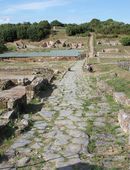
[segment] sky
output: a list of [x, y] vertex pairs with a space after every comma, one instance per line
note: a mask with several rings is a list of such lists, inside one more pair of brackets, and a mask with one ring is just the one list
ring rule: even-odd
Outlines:
[[38, 22], [42, 20], [47, 20], [50, 22], [56, 19], [64, 23], [78, 23], [88, 22], [94, 18], [96, 18], [102, 20], [106, 20], [111, 18], [115, 20], [124, 22], [130, 24], [130, 0], [0, 0], [0, 24], [7, 23], [18, 23], [29, 22], [33, 23], [34, 22]]

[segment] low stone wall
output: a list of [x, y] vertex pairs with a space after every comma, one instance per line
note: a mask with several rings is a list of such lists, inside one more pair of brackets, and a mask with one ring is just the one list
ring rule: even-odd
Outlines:
[[13, 57], [15, 58], [11, 57], [0, 58], [0, 61], [8, 61], [12, 62], [10, 61], [17, 62], [37, 62], [52, 61], [74, 61], [82, 59], [86, 56], [85, 55], [82, 55], [78, 56], [69, 56], [65, 57], [67, 56], [62, 57], [64, 56], [60, 56], [54, 57], [56, 56], [52, 57]]

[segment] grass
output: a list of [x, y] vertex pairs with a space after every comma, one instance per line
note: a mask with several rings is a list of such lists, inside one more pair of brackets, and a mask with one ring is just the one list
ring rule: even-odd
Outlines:
[[101, 101], [101, 97], [96, 97], [94, 98], [85, 100], [83, 106], [85, 112], [89, 110], [89, 108], [88, 107], [93, 104], [97, 104]]
[[30, 104], [35, 104], [33, 105], [38, 104], [40, 103], [40, 99], [39, 98], [35, 98], [31, 100]]
[[87, 125], [86, 132], [88, 136], [91, 136], [93, 132], [93, 124], [94, 120], [87, 120]]
[[118, 92], [124, 92], [130, 99], [130, 80], [123, 79], [119, 77], [115, 78], [112, 79], [107, 81], [107, 82], [110, 86], [114, 87], [115, 91]]
[[110, 134], [117, 135], [115, 133], [117, 132], [115, 130], [120, 127], [118, 126], [111, 125], [109, 122], [106, 122], [106, 126], [104, 127], [103, 131]]
[[108, 104], [109, 102], [110, 109], [111, 107], [110, 113], [116, 112], [120, 110], [121, 106], [114, 101], [113, 96], [107, 94], [106, 97]]
[[93, 153], [95, 151], [96, 145], [96, 141], [94, 140], [90, 140], [88, 146], [88, 151], [89, 153]]

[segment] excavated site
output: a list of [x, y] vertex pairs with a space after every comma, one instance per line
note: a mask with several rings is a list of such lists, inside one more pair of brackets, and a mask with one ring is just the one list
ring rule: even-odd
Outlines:
[[[1, 60], [0, 65], [0, 170], [13, 170], [17, 169], [24, 170], [117, 170], [129, 170], [130, 166], [129, 160], [130, 156], [130, 94], [129, 90], [130, 86], [130, 57], [129, 50], [123, 48], [117, 39], [111, 40], [97, 39], [95, 35], [91, 34], [89, 38], [87, 51], [85, 48], [83, 57], [79, 56], [71, 56], [71, 59], [67, 59], [46, 61], [37, 60], [28, 62], [17, 59], [13, 60]], [[48, 49], [48, 42], [43, 42], [41, 45]], [[63, 43], [57, 40], [54, 45]], [[83, 47], [83, 43], [79, 43], [79, 48]], [[88, 68], [92, 67], [92, 73]], [[18, 41], [16, 45], [18, 46]], [[65, 47], [65, 42], [63, 42]]]

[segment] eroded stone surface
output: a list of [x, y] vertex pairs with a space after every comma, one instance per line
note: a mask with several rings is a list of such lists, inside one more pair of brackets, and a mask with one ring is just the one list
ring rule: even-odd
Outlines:
[[[21, 160], [23, 164], [26, 163], [26, 158], [24, 162], [24, 157], [36, 159], [36, 160], [40, 158], [46, 161], [48, 161], [43, 164], [42, 162], [40, 168], [43, 170], [73, 170], [77, 168], [78, 170], [82, 170], [98, 168], [110, 169], [114, 168], [127, 169], [128, 164], [127, 160], [127, 156], [125, 148], [126, 142], [127, 144], [126, 138], [121, 129], [118, 122], [116, 113], [111, 113], [111, 106], [108, 102], [104, 90], [97, 89], [98, 86], [96, 86], [91, 78], [85, 77], [82, 71], [82, 66], [84, 61], [79, 61], [72, 67], [72, 71], [67, 72], [57, 86], [57, 88], [48, 99], [42, 109], [37, 115], [40, 113], [40, 117], [35, 120], [31, 129], [27, 132], [21, 135], [21, 136], [11, 147], [8, 152], [8, 156], [12, 159], [14, 158], [14, 163], [16, 157]], [[86, 101], [87, 100], [89, 101], [85, 106], [83, 105]], [[23, 156], [23, 160], [21, 159]]]

